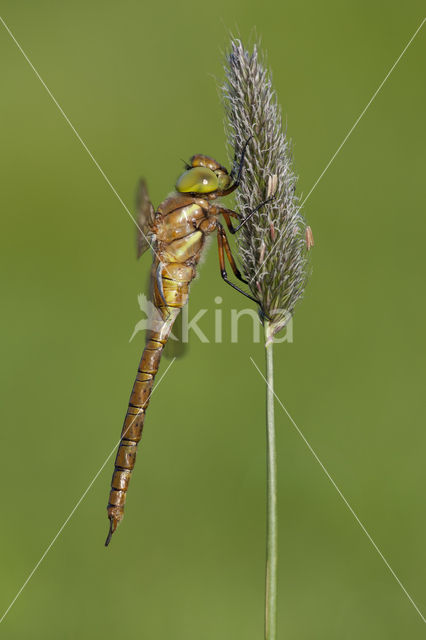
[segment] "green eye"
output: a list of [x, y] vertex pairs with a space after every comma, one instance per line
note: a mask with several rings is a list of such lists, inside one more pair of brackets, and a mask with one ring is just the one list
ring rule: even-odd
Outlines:
[[179, 178], [176, 184], [177, 191], [185, 193], [210, 193], [218, 189], [218, 179], [215, 173], [210, 169], [203, 167], [194, 167], [183, 173]]

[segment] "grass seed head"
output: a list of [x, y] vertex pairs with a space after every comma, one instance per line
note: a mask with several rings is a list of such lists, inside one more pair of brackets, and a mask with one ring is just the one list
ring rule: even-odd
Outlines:
[[272, 200], [259, 209], [241, 228], [236, 238], [244, 272], [252, 294], [259, 299], [265, 314], [270, 320], [270, 327], [272, 336], [283, 328], [292, 315], [296, 304], [303, 294], [307, 277], [307, 252], [313, 245], [313, 236], [300, 211], [299, 199], [295, 193], [297, 178], [293, 170], [291, 144], [282, 125], [282, 117], [271, 75], [257, 44], [250, 53], [238, 39], [233, 39], [225, 60], [225, 81], [222, 88], [225, 107], [228, 143], [234, 155], [239, 158], [246, 142], [251, 137], [247, 147], [240, 188], [236, 192], [236, 206], [244, 218], [259, 204], [273, 196]]

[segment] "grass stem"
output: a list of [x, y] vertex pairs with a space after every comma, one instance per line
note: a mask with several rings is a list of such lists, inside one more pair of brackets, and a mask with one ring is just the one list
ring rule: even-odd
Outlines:
[[266, 394], [266, 416], [267, 438], [267, 530], [266, 553], [266, 578], [265, 601], [265, 640], [276, 640], [277, 587], [277, 541], [278, 537], [277, 522], [277, 469], [275, 423], [274, 418], [274, 393], [273, 370], [273, 341], [270, 334], [270, 325], [266, 319], [264, 323], [265, 339], [266, 369], [266, 379], [267, 383]]

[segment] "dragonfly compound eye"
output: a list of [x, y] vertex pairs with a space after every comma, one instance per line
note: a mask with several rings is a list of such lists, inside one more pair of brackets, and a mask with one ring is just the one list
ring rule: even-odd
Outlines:
[[201, 194], [215, 192], [218, 188], [219, 184], [217, 175], [210, 168], [199, 166], [190, 169], [184, 172], [177, 181], [176, 186], [177, 191], [183, 193], [196, 193]]

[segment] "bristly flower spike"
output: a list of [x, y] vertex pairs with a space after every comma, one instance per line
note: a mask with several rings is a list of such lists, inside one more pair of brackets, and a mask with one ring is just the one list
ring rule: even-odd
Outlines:
[[274, 197], [251, 217], [238, 233], [237, 240], [244, 272], [253, 295], [258, 298], [264, 313], [269, 320], [270, 340], [286, 324], [293, 313], [296, 303], [303, 294], [306, 282], [308, 265], [307, 252], [313, 245], [313, 236], [300, 211], [299, 199], [295, 194], [297, 177], [293, 171], [291, 145], [283, 129], [281, 112], [268, 68], [256, 44], [251, 53], [245, 49], [239, 40], [233, 39], [226, 59], [225, 68], [226, 78], [222, 89], [225, 105], [228, 142], [233, 155], [240, 156], [245, 143], [251, 137], [247, 147], [240, 187], [237, 192], [236, 201], [237, 207], [244, 216], [264, 201]]

